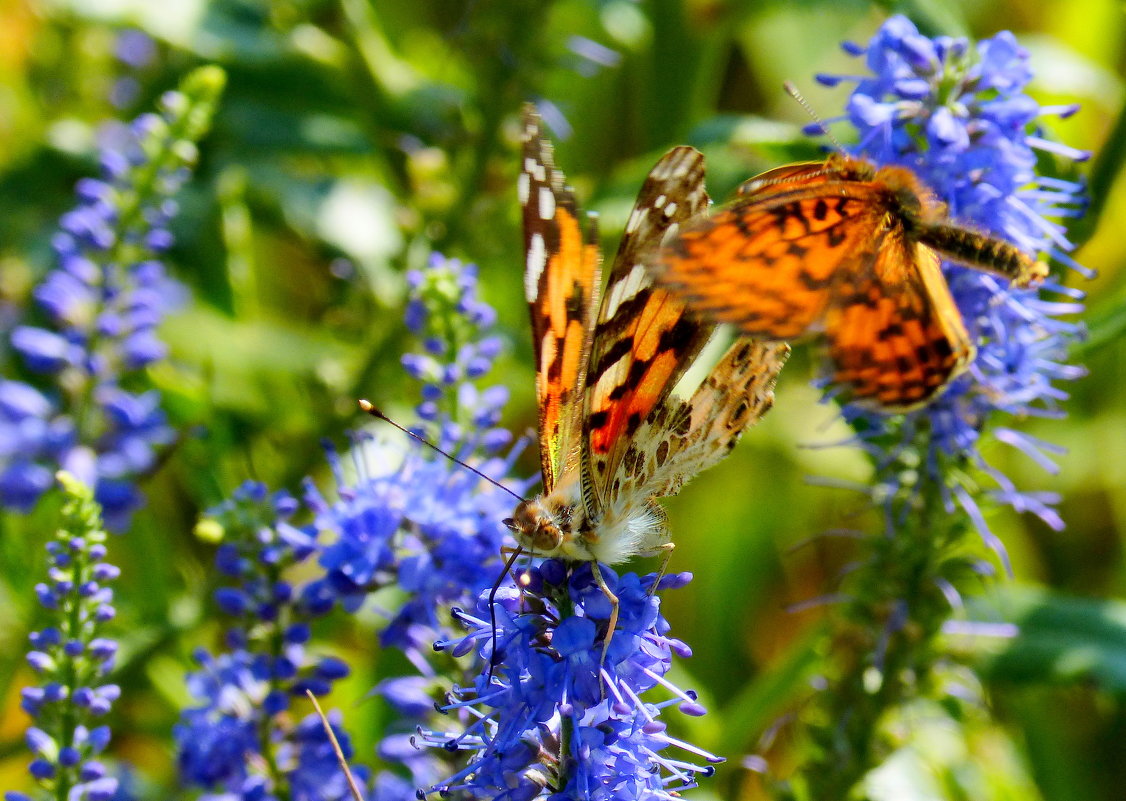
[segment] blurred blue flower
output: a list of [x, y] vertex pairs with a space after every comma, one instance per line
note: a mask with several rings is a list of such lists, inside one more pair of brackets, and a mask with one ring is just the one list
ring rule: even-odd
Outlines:
[[[271, 680], [265, 660], [245, 652], [236, 652], [213, 658], [203, 652], [196, 654], [202, 669], [188, 680], [193, 697], [208, 702], [203, 706], [187, 710], [173, 731], [179, 747], [178, 761], [182, 778], [189, 784], [218, 792], [204, 794], [201, 799], [243, 799], [261, 801], [268, 799], [289, 799], [305, 801], [336, 801], [350, 798], [350, 792], [319, 716], [309, 715], [285, 732], [267, 725]], [[349, 738], [341, 728], [339, 711], [328, 713], [329, 722], [346, 758], [353, 756]], [[351, 769], [359, 786], [368, 783], [367, 770], [361, 767]], [[289, 791], [280, 794], [277, 779], [282, 775]], [[263, 745], [263, 728], [271, 739], [268, 747]]]
[[[1028, 55], [1007, 31], [973, 45], [963, 38], [924, 38], [908, 18], [895, 16], [886, 21], [866, 48], [847, 43], [846, 52], [864, 56], [872, 75], [856, 77], [818, 76], [824, 84], [855, 81], [845, 117], [860, 135], [854, 151], [879, 163], [910, 166], [948, 205], [952, 217], [1011, 241], [1029, 253], [1047, 252], [1059, 263], [1088, 275], [1068, 254], [1073, 247], [1057, 219], [1079, 215], [1085, 206], [1083, 183], [1035, 174], [1039, 159], [1085, 160], [1087, 154], [1049, 141], [1041, 136], [1040, 119], [1071, 114], [1076, 108], [1042, 108], [1023, 91], [1032, 76]], [[1061, 402], [1069, 396], [1057, 383], [1083, 376], [1083, 369], [1066, 363], [1068, 348], [1084, 334], [1081, 324], [1060, 318], [1082, 311], [1083, 293], [1050, 278], [1039, 288], [1017, 290], [991, 274], [946, 263], [943, 270], [978, 353], [967, 374], [956, 380], [938, 400], [900, 420], [846, 405], [843, 413], [880, 461], [891, 499], [920, 468], [925, 479], [943, 487], [946, 509], [961, 505], [975, 519], [980, 519], [971, 493], [947, 489], [949, 460], [972, 462], [998, 483], [992, 497], [1019, 510], [1031, 511], [1055, 529], [1063, 527], [1050, 496], [1022, 491], [984, 459], [980, 447], [986, 423], [997, 411], [1021, 417], [1062, 417]], [[994, 438], [1016, 446], [1054, 472], [1054, 447], [1003, 428], [992, 427]], [[926, 438], [921, 464], [903, 466], [901, 456], [916, 449], [919, 435]]]
[[[424, 675], [398, 678], [376, 688], [402, 716], [380, 745], [380, 756], [409, 770], [412, 780], [383, 772], [370, 783], [375, 798], [409, 798], [447, 772], [442, 760], [410, 746], [408, 733], [433, 714], [438, 672], [429, 663], [434, 639], [451, 628], [441, 613], [453, 603], [468, 604], [495, 581], [500, 569], [499, 548], [509, 541], [502, 521], [515, 503], [510, 493], [394, 432], [390, 443], [359, 435], [346, 461], [329, 445], [325, 452], [335, 483], [324, 492], [307, 479], [301, 501], [283, 492], [271, 494], [262, 484], [247, 483], [198, 526], [199, 535], [222, 542], [216, 554], [217, 568], [232, 581], [215, 593], [217, 606], [234, 621], [226, 636], [228, 652], [215, 657], [200, 651], [201, 670], [189, 677], [189, 689], [201, 705], [185, 712], [176, 731], [182, 774], [188, 783], [241, 798], [271, 797], [279, 778], [263, 773], [261, 764], [291, 764], [284, 782], [335, 798], [346, 790], [327, 742], [310, 720], [294, 726], [288, 715], [289, 697], [306, 689], [321, 695], [348, 670], [340, 660], [310, 660], [305, 654], [310, 620], [340, 607], [352, 613], [377, 590], [394, 586], [403, 601], [384, 611], [389, 621], [381, 635], [382, 645], [402, 650]], [[422, 344], [421, 351], [403, 359], [409, 373], [423, 382], [418, 431], [498, 481], [509, 473], [520, 448], [507, 448], [512, 436], [496, 426], [506, 393], [476, 386], [500, 351], [500, 341], [488, 334], [496, 313], [479, 299], [475, 267], [435, 255], [424, 269], [408, 274], [407, 324]], [[307, 577], [315, 559], [324, 572], [298, 585], [285, 579], [296, 566]], [[512, 483], [522, 492], [527, 482]]]
[[41, 374], [46, 392], [14, 380], [0, 382], [0, 427], [14, 434], [21, 447], [0, 455], [0, 503], [23, 511], [31, 507], [49, 484], [49, 475], [61, 466], [93, 486], [110, 527], [121, 528], [141, 499], [135, 480], [156, 463], [157, 451], [173, 440], [155, 392], [136, 392], [138, 372], [164, 358], [167, 350], [155, 331], [165, 314], [178, 305], [184, 290], [167, 276], [160, 258], [173, 242], [167, 227], [178, 209], [171, 197], [181, 188], [196, 157], [194, 142], [204, 134], [223, 84], [222, 72], [206, 67], [186, 77], [180, 91], [165, 93], [158, 114], [142, 114], [131, 125], [108, 129], [100, 158], [102, 176], [77, 182], [78, 206], [64, 214], [52, 243], [58, 264], [33, 292], [43, 325], [22, 324], [11, 331], [10, 340], [30, 371]]
[[311, 690], [315, 695], [327, 695], [334, 682], [348, 675], [348, 667], [336, 657], [312, 657], [305, 648], [310, 638], [309, 621], [329, 610], [304, 604], [302, 587], [296, 587], [285, 576], [318, 553], [315, 530], [290, 523], [301, 504], [285, 492], [270, 494], [262, 484], [248, 481], [199, 525], [201, 535], [223, 539], [215, 557], [219, 572], [234, 581], [216, 591], [215, 598], [220, 610], [232, 619], [225, 636], [228, 651], [215, 657], [200, 649], [195, 656], [202, 669], [188, 677], [189, 692], [202, 705], [185, 710], [175, 730], [181, 775], [189, 784], [246, 799], [275, 797], [282, 775], [294, 798], [331, 799], [347, 797], [348, 791], [316, 715], [295, 725], [289, 716], [290, 700]]
[[[111, 740], [108, 726], [94, 724], [108, 713], [120, 694], [119, 686], [102, 682], [113, 667], [118, 643], [100, 635], [104, 624], [114, 618], [113, 592], [108, 585], [119, 576], [119, 569], [106, 561], [106, 532], [102, 529], [99, 509], [89, 488], [63, 471], [57, 475], [64, 491], [63, 522], [47, 549], [50, 559], [47, 582], [36, 585], [37, 598], [49, 614], [49, 625], [30, 634], [31, 647], [26, 660], [38, 677], [38, 684], [21, 690], [21, 708], [36, 721], [27, 731], [26, 740], [35, 757], [28, 769], [44, 790], [43, 797], [108, 801], [117, 791], [118, 782], [97, 758]], [[31, 798], [24, 793], [6, 793], [7, 801], [23, 801]]]
[[[603, 566], [603, 575], [620, 602], [618, 627], [614, 630], [604, 665], [600, 664], [612, 606], [594, 579], [590, 564], [568, 565], [558, 560], [547, 560], [520, 575], [521, 590], [509, 587], [499, 592], [491, 609], [487, 592], [481, 595], [475, 614], [458, 613], [470, 633], [435, 645], [456, 655], [480, 650], [494, 667], [482, 672], [472, 687], [456, 687], [443, 710], [461, 718], [463, 732], [425, 731], [420, 740], [424, 745], [474, 753], [468, 766], [430, 791], [467, 793], [470, 797], [530, 799], [539, 797], [601, 799], [654, 798], [694, 787], [698, 773], [710, 774], [713, 768], [664, 753], [672, 746], [707, 764], [723, 760], [668, 735], [659, 716], [670, 705], [689, 715], [705, 714], [693, 693], [682, 691], [666, 679], [673, 653], [686, 657], [691, 654], [686, 644], [668, 636], [668, 625], [659, 612], [659, 598], [653, 593], [656, 576], [616, 575]], [[691, 578], [686, 574], [665, 579], [662, 586], [682, 586]], [[665, 700], [642, 700], [642, 696], [658, 688]]]
[[[325, 602], [334, 597], [354, 610], [374, 588], [394, 584], [406, 592], [405, 602], [390, 614], [390, 622], [381, 635], [382, 645], [400, 648], [421, 664], [436, 637], [449, 630], [439, 613], [453, 604], [467, 605], [495, 581], [500, 569], [499, 550], [511, 541], [501, 521], [510, 513], [515, 500], [508, 490], [486, 483], [472, 472], [395, 434], [396, 446], [361, 436], [351, 454], [352, 477], [332, 449], [328, 453], [336, 485], [332, 501], [307, 481], [304, 500], [315, 513], [315, 526], [327, 544], [319, 560], [326, 571], [325, 579], [308, 591]], [[506, 479], [524, 443], [503, 452], [512, 435], [497, 425], [508, 392], [501, 386], [480, 389], [475, 382], [485, 376], [501, 349], [501, 341], [490, 331], [496, 320], [495, 310], [479, 299], [476, 266], [433, 254], [424, 269], [409, 271], [406, 323], [422, 345], [421, 351], [402, 356], [406, 372], [421, 382], [422, 401], [415, 410], [422, 424], [411, 429], [498, 481], [505, 479], [518, 496], [530, 482]]]

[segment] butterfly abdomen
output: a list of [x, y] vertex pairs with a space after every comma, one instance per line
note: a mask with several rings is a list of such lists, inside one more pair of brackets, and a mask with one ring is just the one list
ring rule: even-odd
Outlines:
[[988, 237], [969, 229], [943, 224], [932, 224], [924, 227], [919, 240], [929, 246], [946, 258], [975, 267], [982, 268], [1009, 278], [1019, 286], [1025, 286], [1034, 280], [1044, 278], [1047, 270], [1042, 263], [1033, 261], [1028, 255], [1007, 241]]

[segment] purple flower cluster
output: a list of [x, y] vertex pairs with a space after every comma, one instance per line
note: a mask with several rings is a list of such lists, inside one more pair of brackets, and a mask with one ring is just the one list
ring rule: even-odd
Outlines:
[[[486, 593], [478, 603], [477, 614], [459, 613], [470, 633], [437, 645], [457, 655], [479, 649], [495, 666], [478, 677], [473, 687], [455, 688], [443, 711], [459, 716], [464, 728], [456, 733], [426, 731], [421, 742], [430, 746], [470, 751], [474, 757], [464, 769], [430, 790], [463, 793], [475, 798], [533, 799], [538, 798], [613, 800], [667, 798], [695, 786], [697, 773], [711, 774], [713, 768], [663, 754], [672, 745], [709, 764], [723, 761], [670, 736], [659, 716], [670, 705], [689, 715], [705, 714], [693, 693], [681, 691], [665, 678], [673, 655], [690, 656], [687, 645], [668, 636], [668, 625], [659, 612], [659, 599], [654, 593], [656, 576], [623, 575], [620, 579], [604, 567], [601, 572], [620, 601], [618, 627], [608, 634], [611, 604], [595, 580], [590, 564], [569, 565], [549, 559], [521, 574], [521, 590], [509, 587], [498, 593], [492, 609]], [[691, 578], [686, 574], [663, 579], [663, 587], [682, 586]], [[667, 698], [661, 701], [643, 700], [642, 696], [658, 688]], [[603, 664], [603, 648], [607, 635], [612, 639]]]
[[[1039, 130], [1042, 118], [1072, 114], [1075, 108], [1041, 107], [1024, 91], [1031, 77], [1028, 55], [1007, 31], [973, 45], [963, 38], [925, 38], [906, 17], [889, 18], [866, 47], [846, 43], [847, 53], [865, 56], [870, 76], [818, 76], [822, 83], [856, 82], [844, 118], [859, 132], [859, 142], [852, 150], [878, 163], [910, 166], [948, 205], [952, 217], [1009, 240], [1030, 253], [1046, 252], [1059, 263], [1088, 274], [1066, 254], [1072, 248], [1058, 219], [1083, 213], [1083, 184], [1035, 174], [1039, 158], [1085, 159], [1087, 154], [1048, 141]], [[979, 448], [985, 422], [997, 411], [1020, 417], [1062, 417], [1061, 403], [1068, 395], [1057, 383], [1083, 376], [1083, 369], [1066, 363], [1068, 348], [1084, 333], [1081, 325], [1060, 318], [1081, 311], [1083, 293], [1050, 278], [1039, 288], [1015, 289], [993, 275], [946, 263], [943, 272], [979, 354], [969, 370], [937, 400], [901, 421], [847, 405], [843, 415], [863, 430], [862, 436], [887, 469], [882, 475], [897, 490], [900, 479], [894, 475], [903, 452], [915, 450], [919, 436], [925, 436], [923, 473], [944, 489], [947, 508], [961, 504], [972, 517], [980, 518], [969, 492], [947, 490], [949, 460], [972, 462], [997, 483], [996, 500], [1034, 513], [1054, 528], [1063, 527], [1050, 494], [1022, 492], [983, 458]], [[993, 437], [1017, 447], [1051, 470], [1055, 447], [1009, 429], [992, 427]]]
[[[329, 610], [318, 602], [308, 586], [296, 587], [285, 575], [318, 553], [315, 531], [288, 522], [299, 509], [298, 501], [285, 493], [268, 494], [264, 485], [247, 482], [198, 526], [201, 536], [223, 540], [215, 559], [220, 572], [234, 581], [215, 592], [216, 605], [232, 620], [225, 637], [227, 652], [214, 657], [202, 650], [195, 656], [202, 669], [188, 678], [189, 691], [203, 705], [186, 710], [175, 730], [182, 776], [194, 785], [248, 799], [274, 797], [284, 783], [300, 798], [345, 798], [349, 792], [343, 781], [325, 783], [340, 773], [318, 718], [314, 715], [293, 726], [287, 714], [292, 698], [310, 691], [319, 696], [329, 693], [333, 682], [349, 674], [347, 665], [334, 657], [313, 658], [305, 649], [311, 635], [308, 621]], [[297, 795], [299, 786], [308, 791]]]
[[[330, 450], [329, 457], [336, 479], [335, 500], [327, 500], [310, 482], [306, 488], [306, 501], [315, 514], [314, 526], [328, 543], [319, 559], [327, 574], [309, 590], [310, 603], [329, 604], [339, 599], [346, 609], [355, 610], [373, 590], [392, 584], [407, 593], [404, 603], [388, 614], [390, 621], [381, 634], [381, 644], [405, 651], [417, 664], [424, 660], [436, 636], [449, 627], [440, 617], [441, 611], [456, 603], [466, 604], [495, 580], [500, 570], [499, 552], [508, 533], [501, 521], [512, 509], [511, 495], [495, 486], [481, 487], [481, 480], [461, 467], [414, 448], [405, 454], [366, 438], [352, 452], [354, 479], [349, 479], [340, 460]], [[514, 450], [505, 455], [488, 457], [474, 465], [484, 473], [501, 479], [510, 471]], [[455, 446], [460, 458], [468, 459], [483, 452]], [[392, 472], [380, 472], [395, 463]]]
[[[373, 588], [394, 583], [409, 594], [382, 634], [383, 644], [398, 647], [420, 660], [447, 625], [438, 619], [438, 610], [454, 604], [469, 604], [499, 574], [499, 549], [509, 541], [502, 522], [514, 504], [510, 491], [487, 483], [470, 471], [395, 434], [394, 445], [364, 437], [352, 452], [353, 478], [348, 477], [340, 460], [329, 454], [336, 482], [336, 500], [329, 501], [308, 483], [305, 498], [316, 515], [315, 527], [333, 539], [320, 558], [326, 573], [324, 591], [341, 599], [347, 608], [354, 609]], [[494, 310], [479, 299], [476, 267], [434, 254], [424, 270], [411, 271], [407, 277], [410, 294], [406, 314], [407, 325], [423, 344], [422, 352], [403, 355], [405, 371], [421, 382], [422, 400], [416, 411], [423, 424], [414, 430], [498, 482], [509, 474], [522, 445], [503, 451], [512, 439], [509, 431], [496, 425], [508, 395], [501, 385], [482, 389], [475, 383], [487, 374], [501, 349], [501, 340], [489, 333], [496, 319]], [[521, 493], [528, 484], [517, 480], [512, 491]]]
[[305, 497], [325, 546], [319, 560], [326, 573], [313, 594], [326, 603], [336, 600], [353, 611], [376, 589], [395, 585], [404, 595], [397, 607], [381, 610], [389, 620], [380, 637], [382, 646], [402, 650], [421, 675], [385, 681], [376, 690], [401, 716], [379, 746], [380, 756], [409, 770], [411, 782], [390, 771], [377, 775], [374, 785], [378, 798], [413, 798], [417, 787], [431, 785], [449, 770], [442, 756], [410, 745], [410, 733], [434, 716], [433, 700], [448, 681], [439, 674], [463, 670], [452, 662], [434, 665], [433, 640], [453, 633], [449, 608], [468, 605], [495, 583], [502, 570], [500, 548], [511, 543], [503, 521], [514, 507], [511, 492], [524, 493], [530, 482], [508, 478], [523, 442], [509, 448], [511, 433], [496, 426], [508, 393], [501, 387], [480, 389], [476, 382], [488, 373], [502, 343], [489, 332], [496, 318], [493, 309], [479, 300], [476, 267], [434, 254], [425, 269], [408, 273], [407, 325], [422, 343], [422, 352], [403, 356], [404, 369], [422, 384], [416, 431], [481, 472], [512, 487], [512, 491], [485, 482], [476, 474], [399, 435], [360, 438], [346, 463], [330, 451], [329, 458], [336, 484], [331, 498], [307, 483]]
[[[282, 786], [322, 786], [319, 770], [330, 771], [329, 752], [309, 724], [285, 724], [291, 695], [309, 689], [320, 695], [346, 668], [336, 660], [308, 661], [304, 648], [309, 635], [308, 621], [339, 606], [353, 613], [377, 590], [394, 586], [403, 596], [401, 604], [383, 611], [389, 620], [381, 635], [382, 645], [402, 650], [422, 675], [383, 682], [377, 690], [402, 717], [380, 746], [380, 756], [408, 769], [412, 782], [393, 772], [380, 773], [370, 784], [375, 798], [412, 799], [417, 786], [432, 784], [447, 769], [435, 754], [410, 747], [408, 733], [432, 715], [440, 669], [432, 665], [434, 639], [452, 627], [441, 611], [453, 604], [469, 604], [496, 580], [507, 530], [501, 522], [514, 505], [509, 493], [392, 431], [387, 438], [360, 435], [346, 460], [329, 447], [326, 455], [336, 482], [330, 493], [306, 480], [301, 500], [250, 483], [198, 527], [202, 537], [223, 541], [216, 558], [220, 571], [233, 581], [215, 595], [220, 608], [235, 620], [222, 655], [199, 654], [201, 670], [189, 677], [189, 688], [202, 705], [185, 713], [176, 732], [183, 776], [188, 783], [241, 798], [268, 798]], [[424, 270], [409, 274], [408, 325], [423, 343], [423, 352], [404, 357], [408, 373], [422, 381], [421, 430], [485, 474], [505, 478], [518, 454], [507, 431], [495, 427], [506, 393], [477, 387], [474, 382], [488, 371], [501, 343], [487, 333], [496, 315], [478, 299], [475, 267], [435, 256]], [[298, 588], [284, 578], [292, 567], [307, 575], [315, 560], [324, 571]], [[344, 785], [331, 784], [333, 799]]]
[[[242, 799], [262, 801], [284, 797], [304, 801], [332, 801], [351, 797], [320, 718], [313, 714], [292, 725], [266, 710], [278, 707], [277, 676], [261, 656], [241, 650], [212, 657], [201, 651], [196, 655], [202, 669], [188, 678], [189, 689], [195, 698], [206, 702], [204, 706], [187, 710], [173, 732], [179, 747], [178, 757], [181, 775], [189, 784], [211, 790], [200, 799]], [[353, 756], [348, 735], [342, 730], [339, 712], [333, 711], [327, 717], [346, 758]], [[367, 771], [356, 767], [352, 773], [361, 786], [367, 782]], [[283, 787], [289, 787], [289, 795], [280, 795]]]
[[[36, 720], [27, 732], [26, 740], [35, 757], [28, 770], [50, 797], [94, 801], [108, 801], [118, 790], [118, 781], [97, 758], [111, 740], [109, 726], [94, 724], [108, 712], [120, 693], [119, 686], [103, 682], [113, 667], [118, 643], [100, 635], [103, 625], [114, 618], [113, 593], [108, 584], [118, 577], [120, 570], [105, 561], [106, 549], [99, 511], [89, 489], [67, 473], [58, 474], [65, 493], [64, 523], [47, 547], [51, 562], [47, 582], [36, 585], [37, 597], [51, 618], [51, 625], [32, 633], [28, 663], [39, 678], [39, 684], [22, 690], [22, 708]], [[7, 792], [5, 801], [31, 801], [31, 796], [18, 792]]]
[[156, 391], [141, 391], [140, 371], [165, 357], [167, 350], [155, 332], [165, 313], [177, 303], [182, 289], [166, 276], [160, 257], [173, 243], [168, 227], [178, 208], [172, 197], [186, 181], [196, 157], [195, 142], [204, 134], [223, 84], [223, 74], [215, 68], [202, 68], [186, 78], [180, 90], [164, 95], [159, 114], [144, 114], [127, 127], [115, 131], [101, 153], [102, 177], [80, 180], [77, 186], [79, 205], [60, 219], [60, 229], [52, 241], [58, 265], [33, 292], [43, 325], [20, 325], [11, 332], [11, 347], [21, 355], [29, 371], [43, 376], [42, 389], [14, 380], [0, 380], [0, 438], [6, 443], [0, 454], [0, 503], [23, 510], [30, 508], [49, 485], [54, 471], [62, 467], [93, 486], [110, 526], [120, 527], [141, 500], [134, 481], [155, 463], [157, 450], [172, 440]]

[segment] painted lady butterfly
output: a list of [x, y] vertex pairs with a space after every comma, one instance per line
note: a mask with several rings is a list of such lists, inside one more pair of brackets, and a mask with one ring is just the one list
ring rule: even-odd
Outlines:
[[939, 265], [940, 257], [997, 274], [1020, 288], [1044, 279], [1048, 269], [1011, 244], [951, 223], [944, 206], [911, 170], [896, 166], [877, 167], [858, 158], [835, 154], [824, 162], [795, 164], [771, 170], [745, 183], [731, 207], [686, 226], [652, 263], [656, 280], [713, 321], [734, 323], [744, 334], [785, 341], [823, 330], [833, 366], [833, 380], [847, 388], [849, 399], [892, 411], [906, 411], [931, 401], [973, 361], [975, 349]]
[[[616, 600], [602, 579], [597, 563], [615, 564], [636, 555], [654, 555], [671, 548], [664, 512], [654, 499], [676, 493], [687, 480], [726, 456], [742, 433], [772, 407], [774, 382], [790, 350], [785, 345], [738, 338], [687, 402], [669, 394], [713, 333], [714, 325], [691, 316], [678, 298], [652, 285], [643, 260], [652, 256], [663, 238], [707, 208], [703, 156], [691, 147], [675, 147], [650, 171], [629, 218], [600, 303], [601, 259], [594, 218], [581, 223], [578, 204], [557, 167], [537, 114], [529, 107], [524, 114], [523, 166], [518, 185], [523, 214], [526, 259], [525, 288], [534, 337], [543, 494], [519, 504], [507, 522], [522, 549], [537, 554], [593, 563], [594, 577], [613, 604]], [[608, 628], [613, 633], [617, 605]]]

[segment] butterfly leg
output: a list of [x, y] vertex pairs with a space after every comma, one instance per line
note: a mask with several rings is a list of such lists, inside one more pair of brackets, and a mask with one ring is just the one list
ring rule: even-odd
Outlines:
[[487, 604], [489, 608], [491, 627], [491, 644], [487, 674], [487, 685], [491, 683], [496, 662], [496, 652], [498, 640], [495, 599], [497, 593], [504, 579], [510, 572], [514, 563], [523, 551], [520, 547], [513, 548], [509, 546], [505, 546], [500, 549], [502, 557], [507, 556], [503, 570], [491, 588], [488, 597]]
[[599, 664], [600, 684], [604, 681], [602, 677], [611, 641], [616, 629], [619, 615], [620, 603], [619, 599], [608, 586], [603, 577], [597, 561], [591, 561], [592, 572], [597, 585], [610, 602], [611, 610]]
[[661, 582], [667, 572], [668, 566], [675, 548], [675, 543], [668, 542], [661, 545], [659, 549], [662, 553], [660, 566], [657, 572], [656, 578], [648, 591], [648, 596], [652, 596], [659, 588]]

